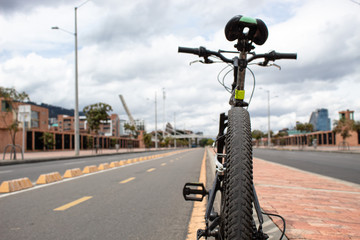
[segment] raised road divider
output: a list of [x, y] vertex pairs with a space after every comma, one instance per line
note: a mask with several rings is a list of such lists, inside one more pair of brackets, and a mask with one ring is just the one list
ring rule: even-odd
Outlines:
[[25, 189], [30, 188], [33, 186], [29, 178], [18, 178], [20, 179], [16, 179], [7, 181], [3, 181], [1, 185], [0, 186], [0, 193], [7, 193], [21, 190]]
[[76, 168], [72, 169], [69, 169], [65, 171], [63, 178], [70, 178], [80, 176], [83, 174], [81, 170], [79, 169], [81, 168]]
[[103, 170], [110, 169], [110, 167], [108, 163], [103, 163], [99, 165], [98, 168], [99, 171]]
[[119, 167], [120, 166], [119, 162], [115, 161], [113, 162], [111, 162], [109, 166], [111, 167], [109, 168]]
[[62, 179], [62, 178], [59, 172], [53, 172], [51, 173], [45, 174], [41, 174], [38, 179], [37, 178], [36, 184], [45, 184], [54, 182], [59, 181], [63, 180]]
[[85, 166], [83, 170], [83, 174], [91, 173], [99, 171], [96, 165], [91, 165], [89, 166]]
[[[186, 151], [190, 150], [181, 150], [167, 153], [153, 155], [130, 159], [117, 161], [113, 162], [109, 165], [108, 163], [103, 163], [98, 166], [94, 165], [86, 166], [81, 172], [80, 168], [69, 169], [65, 171], [63, 177], [57, 172], [49, 173], [45, 174], [41, 174], [37, 180], [36, 184], [45, 184], [63, 180], [65, 178], [71, 178], [83, 175], [84, 174], [96, 172], [102, 170], [119, 167], [125, 165], [157, 158], [164, 157]], [[33, 187], [33, 185], [27, 176], [26, 178], [21, 178], [7, 181], [3, 181], [0, 186], [0, 193], [6, 193], [23, 190], [28, 188]]]

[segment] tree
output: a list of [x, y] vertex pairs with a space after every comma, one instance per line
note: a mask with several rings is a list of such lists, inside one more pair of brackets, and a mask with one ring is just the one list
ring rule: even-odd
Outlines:
[[313, 132], [313, 125], [309, 123], [306, 123], [296, 122], [296, 130], [300, 131], [309, 132]]
[[253, 138], [257, 140], [258, 140], [265, 136], [266, 134], [259, 130], [253, 130], [252, 133], [252, 138]]
[[125, 123], [124, 125], [124, 129], [127, 130], [129, 130], [130, 131], [132, 136], [135, 138], [137, 138], [138, 134], [139, 134], [134, 125], [130, 125], [129, 123]]
[[42, 141], [43, 139], [44, 147], [46, 150], [53, 149], [55, 144], [54, 138], [54, 134], [52, 133], [44, 132], [42, 138], [41, 136]]
[[[8, 88], [0, 87], [0, 98], [4, 98], [3, 103], [1, 107], [1, 111], [5, 114], [1, 114], [2, 118], [3, 121], [9, 132], [13, 146], [15, 146], [15, 140], [16, 134], [19, 129], [19, 124], [18, 117], [19, 111], [17, 106], [18, 106], [17, 102], [24, 102], [25, 100], [29, 101], [30, 100], [28, 94], [24, 92], [19, 92], [14, 88]], [[14, 155], [14, 159], [16, 159], [16, 152], [13, 147]], [[9, 118], [9, 114], [10, 116], [12, 112], [13, 118]]]
[[257, 130], [253, 130], [252, 133], [252, 138], [257, 140], [256, 141], [257, 146], [259, 145], [259, 141], [262, 137], [267, 136], [266, 133], [261, 132], [263, 131]]
[[274, 141], [276, 141], [275, 144], [285, 145], [286, 140], [283, 138], [286, 136], [288, 136], [288, 132], [286, 131], [280, 131], [275, 135], [274, 136], [273, 142]]
[[152, 135], [149, 133], [144, 132], [143, 138], [144, 142], [146, 148], [151, 148], [152, 144]]
[[165, 137], [164, 142], [164, 146], [167, 147], [173, 144], [173, 142], [174, 142], [172, 137]]
[[334, 121], [334, 127], [333, 131], [340, 134], [343, 140], [339, 145], [344, 147], [348, 145], [345, 139], [351, 136], [350, 132], [353, 131], [359, 131], [360, 129], [360, 122], [355, 122], [354, 120], [342, 118], [342, 119]]
[[200, 140], [199, 143], [199, 144], [201, 147], [210, 146], [213, 144], [214, 140], [210, 138], [204, 138]]
[[[84, 107], [83, 111], [85, 114], [90, 131], [91, 130], [95, 132], [95, 135], [98, 135], [98, 130], [99, 132], [101, 122], [103, 121], [107, 121], [109, 117], [108, 111], [109, 112], [113, 110], [111, 106], [105, 103], [99, 103], [89, 105]], [[97, 151], [98, 145], [96, 144], [95, 148], [97, 154]]]

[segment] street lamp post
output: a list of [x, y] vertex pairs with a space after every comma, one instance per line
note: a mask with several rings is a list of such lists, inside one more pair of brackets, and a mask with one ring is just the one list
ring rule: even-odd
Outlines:
[[266, 90], [260, 87], [259, 89], [265, 90], [267, 92], [268, 98], [268, 147], [270, 147], [271, 141], [270, 126], [270, 91], [268, 90]]
[[268, 146], [269, 148], [271, 144], [271, 140], [270, 127], [270, 91], [268, 90], [266, 90], [268, 94]]
[[75, 26], [74, 30], [75, 42], [75, 110], [74, 114], [75, 122], [75, 155], [78, 156], [79, 154], [79, 129], [79, 112], [78, 93], [78, 57], [77, 30], [77, 7], [74, 8], [75, 14]]
[[158, 143], [157, 132], [157, 94], [155, 91], [155, 149], [159, 148], [158, 147]]
[[166, 116], [165, 111], [165, 101], [166, 97], [165, 88], [161, 89], [163, 90], [163, 138], [165, 139], [166, 126], [166, 122], [165, 117]]
[[75, 145], [74, 143], [75, 151], [75, 156], [79, 155], [80, 144], [79, 127], [79, 111], [78, 90], [78, 51], [77, 30], [77, 9], [85, 4], [90, 0], [87, 0], [77, 7], [74, 8], [75, 16], [75, 22], [74, 33], [68, 31], [60, 28], [56, 26], [57, 27], [52, 27], [52, 29], [59, 30], [61, 30], [72, 35], [74, 35], [75, 41], [75, 111], [74, 109], [75, 128], [74, 133], [75, 131]]
[[174, 148], [178, 147], [177, 146], [176, 137], [176, 114], [174, 111]]

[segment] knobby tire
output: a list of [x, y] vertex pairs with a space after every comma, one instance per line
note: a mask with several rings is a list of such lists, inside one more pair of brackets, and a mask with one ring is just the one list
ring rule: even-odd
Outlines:
[[252, 189], [253, 181], [252, 145], [251, 129], [249, 113], [244, 109], [240, 107], [235, 107], [228, 111], [228, 128], [226, 136], [226, 168], [223, 185], [222, 196], [221, 217], [222, 221], [220, 231], [223, 236], [222, 239], [229, 240], [248, 240], [253, 238], [252, 219], [253, 187]]

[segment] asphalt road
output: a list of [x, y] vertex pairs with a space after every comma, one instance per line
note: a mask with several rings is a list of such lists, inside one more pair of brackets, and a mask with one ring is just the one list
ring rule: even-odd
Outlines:
[[182, 187], [185, 182], [198, 180], [200, 172], [201, 161], [204, 153], [204, 149], [195, 149], [187, 152], [125, 166], [79, 177], [53, 184], [49, 184], [18, 192], [14, 194], [0, 195], [0, 239], [34, 239], [39, 240], [58, 239], [185, 239], [192, 207], [191, 203], [184, 201], [182, 195]]
[[260, 149], [255, 148], [253, 151], [254, 158], [255, 157], [274, 162], [289, 166], [306, 171], [350, 182], [360, 184], [360, 154], [337, 153], [327, 152], [319, 152], [295, 151]]

